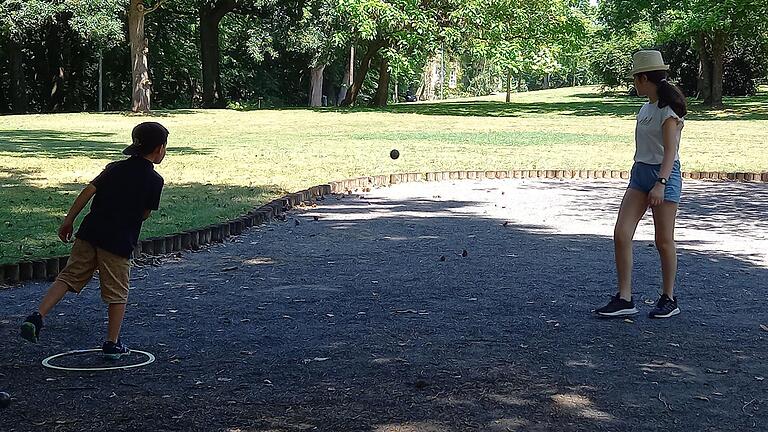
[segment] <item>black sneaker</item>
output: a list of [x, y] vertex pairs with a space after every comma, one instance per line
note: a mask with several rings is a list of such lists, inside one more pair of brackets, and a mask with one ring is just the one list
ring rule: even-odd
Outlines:
[[638, 313], [638, 311], [635, 307], [633, 301], [627, 301], [620, 298], [620, 294], [617, 293], [616, 295], [612, 297], [609, 303], [605, 306], [595, 310], [596, 314], [603, 317], [615, 317], [631, 315]]
[[649, 318], [668, 318], [679, 314], [680, 310], [677, 303], [676, 298], [669, 298], [666, 294], [662, 294], [657, 303], [655, 307], [649, 314]]
[[111, 360], [119, 360], [122, 356], [130, 354], [130, 350], [119, 340], [115, 343], [110, 341], [105, 341], [102, 347], [103, 354], [106, 359]]
[[36, 343], [39, 338], [39, 333], [43, 326], [43, 320], [41, 315], [37, 312], [35, 312], [27, 317], [22, 324], [20, 328], [21, 337], [31, 342]]

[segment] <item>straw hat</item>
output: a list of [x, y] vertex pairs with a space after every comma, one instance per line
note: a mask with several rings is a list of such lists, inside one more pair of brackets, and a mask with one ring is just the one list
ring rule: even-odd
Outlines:
[[664, 64], [662, 54], [656, 50], [641, 50], [633, 54], [633, 63], [632, 70], [629, 76], [631, 78], [636, 74], [644, 72], [657, 71], [665, 71], [669, 70], [669, 65]]

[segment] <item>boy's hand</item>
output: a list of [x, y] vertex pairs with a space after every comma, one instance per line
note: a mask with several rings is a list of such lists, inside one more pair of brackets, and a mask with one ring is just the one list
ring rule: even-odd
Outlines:
[[70, 241], [72, 237], [73, 229], [73, 223], [65, 219], [61, 225], [58, 232], [59, 237], [62, 241], [66, 243]]

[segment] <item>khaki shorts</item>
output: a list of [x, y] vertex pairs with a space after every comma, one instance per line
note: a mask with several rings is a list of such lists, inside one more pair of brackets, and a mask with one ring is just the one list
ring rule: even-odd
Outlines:
[[119, 256], [97, 247], [86, 241], [79, 239], [75, 239], [67, 265], [55, 279], [66, 284], [72, 292], [79, 293], [92, 277], [95, 271], [99, 271], [101, 295], [104, 302], [108, 304], [126, 304], [128, 297], [130, 268], [129, 259]]

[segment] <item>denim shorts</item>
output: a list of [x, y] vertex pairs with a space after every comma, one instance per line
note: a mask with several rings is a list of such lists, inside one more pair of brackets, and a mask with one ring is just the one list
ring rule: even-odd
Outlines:
[[[655, 165], [647, 164], [640, 162], [635, 162], [632, 168], [630, 177], [629, 188], [641, 191], [648, 194], [656, 184], [659, 177], [659, 173], [661, 168], [660, 164]], [[682, 190], [682, 179], [680, 161], [675, 161], [664, 192], [664, 200], [676, 203], [680, 202]]]

